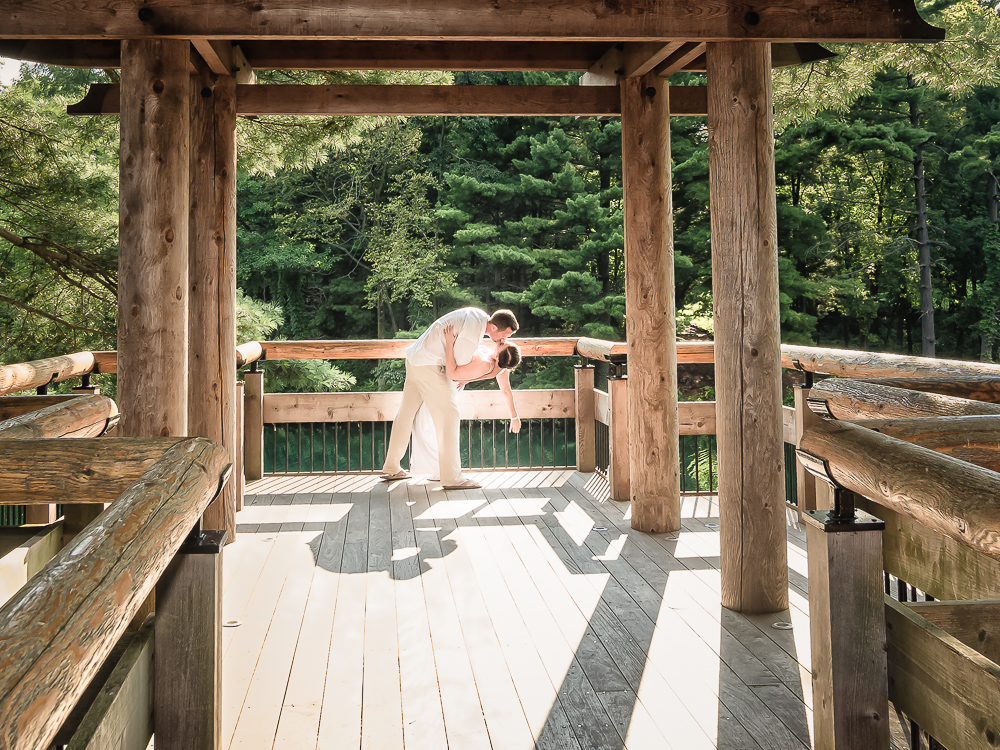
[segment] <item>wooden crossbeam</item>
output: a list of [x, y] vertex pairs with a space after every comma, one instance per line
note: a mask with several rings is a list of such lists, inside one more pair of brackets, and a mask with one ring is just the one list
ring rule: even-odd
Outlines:
[[609, 85], [617, 83], [619, 79], [643, 75], [651, 70], [682, 46], [683, 42], [670, 42], [665, 44], [658, 42], [649, 42], [645, 43], [617, 44], [608, 49], [588, 70], [581, 79], [581, 85]]
[[610, 11], [606, 0], [586, 0], [557, 4], [549, 0], [505, 0], [493, 3], [459, 0], [443, 3], [438, 0], [380, 0], [340, 5], [333, 13], [328, 3], [303, 3], [299, 0], [264, 0], [251, 4], [235, 4], [228, 0], [202, 0], [197, 3], [178, 3], [161, 0], [120, 0], [112, 5], [85, 0], [5, 0], [4, 36], [13, 39], [136, 39], [157, 37], [227, 39], [346, 39], [558, 41], [562, 40], [625, 41], [860, 41], [942, 40], [945, 30], [931, 27], [919, 16], [911, 0], [827, 0], [819, 13], [812, 4], [783, 0], [749, 10], [743, 0], [619, 0]]
[[700, 57], [704, 56], [706, 47], [705, 43], [697, 43], [689, 42], [679, 46], [677, 49], [663, 59], [655, 68], [656, 74], [662, 77], [666, 78], [674, 73], [682, 70], [689, 64]]
[[[616, 116], [620, 114], [620, 92], [616, 86], [323, 86], [237, 85], [237, 114], [242, 115], [419, 116], [448, 116]], [[120, 87], [115, 84], [93, 84], [83, 100], [66, 108], [69, 114], [120, 114]], [[707, 99], [705, 87], [671, 87], [671, 114], [679, 116], [705, 116], [707, 109]]]

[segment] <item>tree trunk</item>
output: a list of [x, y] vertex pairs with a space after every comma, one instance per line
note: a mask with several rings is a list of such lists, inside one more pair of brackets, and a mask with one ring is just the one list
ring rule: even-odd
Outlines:
[[[914, 147], [913, 175], [915, 194], [915, 212], [917, 219], [918, 260], [920, 271], [920, 288], [922, 356], [935, 357], [935, 334], [930, 245], [929, 241], [922, 144]], [[910, 101], [910, 123], [915, 129], [920, 127], [920, 110], [916, 101]], [[916, 85], [912, 77], [907, 77], [908, 88], [913, 89]]]

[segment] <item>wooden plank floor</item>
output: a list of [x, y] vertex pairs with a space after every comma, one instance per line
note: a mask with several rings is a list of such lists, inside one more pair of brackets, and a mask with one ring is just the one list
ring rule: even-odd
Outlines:
[[[246, 506], [237, 516], [237, 541], [224, 549], [223, 740], [228, 748], [369, 748], [601, 750], [607, 748], [696, 750], [703, 748], [779, 750], [812, 747], [805, 537], [790, 513], [788, 535], [791, 610], [772, 616], [743, 616], [720, 608], [717, 510], [712, 497], [685, 498], [681, 533], [649, 535], [631, 531], [626, 505], [608, 500], [606, 484], [597, 475], [535, 470], [475, 473], [484, 490], [444, 492], [437, 483], [379, 483], [374, 476], [274, 476], [248, 485]], [[793, 623], [791, 631], [770, 627], [779, 620]]]

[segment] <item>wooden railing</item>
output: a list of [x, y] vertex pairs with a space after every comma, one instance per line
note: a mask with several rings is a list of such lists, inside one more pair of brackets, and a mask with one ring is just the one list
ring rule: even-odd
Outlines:
[[[0, 609], [0, 746], [13, 750], [48, 747], [84, 691], [150, 593], [157, 586], [156, 651], [154, 673], [158, 748], [194, 747], [207, 726], [218, 732], [220, 709], [217, 699], [189, 700], [193, 696], [212, 696], [203, 687], [207, 679], [217, 690], [222, 669], [216, 658], [221, 632], [217, 596], [192, 595], [205, 589], [207, 567], [216, 581], [206, 590], [219, 592], [221, 538], [192, 533], [206, 507], [218, 493], [230, 469], [222, 446], [201, 438], [166, 438], [141, 441], [128, 439], [90, 439], [0, 440], [0, 502], [66, 503], [114, 500], [99, 523], [91, 524]], [[119, 733], [107, 737], [116, 747], [130, 719], [149, 715], [149, 706], [106, 704], [111, 714], [103, 718]], [[178, 554], [184, 544], [189, 551], [211, 551], [205, 555]]]
[[[1000, 736], [1000, 723], [995, 708], [1000, 702], [1000, 650], [994, 645], [1000, 616], [1000, 465], [1000, 406], [997, 387], [1000, 366], [984, 363], [945, 361], [851, 352], [814, 354], [798, 351], [799, 368], [873, 380], [830, 378], [796, 393], [800, 456], [815, 480], [805, 497], [807, 534], [809, 545], [810, 611], [813, 642], [814, 712], [817, 746], [888, 747], [887, 699], [944, 748], [991, 748]], [[899, 601], [889, 596], [894, 578]], [[913, 601], [921, 591], [925, 601]]]

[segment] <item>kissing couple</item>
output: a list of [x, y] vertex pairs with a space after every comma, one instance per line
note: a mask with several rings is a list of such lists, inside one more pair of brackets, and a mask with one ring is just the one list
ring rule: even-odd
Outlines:
[[[518, 346], [506, 340], [518, 330], [518, 323], [511, 310], [499, 310], [490, 315], [479, 308], [465, 307], [449, 313], [436, 320], [405, 352], [405, 378], [401, 405], [393, 423], [381, 480], [389, 481], [407, 478], [412, 474], [425, 474], [439, 478], [444, 489], [474, 489], [482, 486], [461, 473], [458, 392], [470, 381], [495, 378], [506, 400], [511, 419], [510, 430], [516, 434], [520, 427], [509, 379], [510, 371], [520, 362], [521, 356]], [[409, 472], [402, 469], [400, 463], [412, 435], [413, 439]]]

